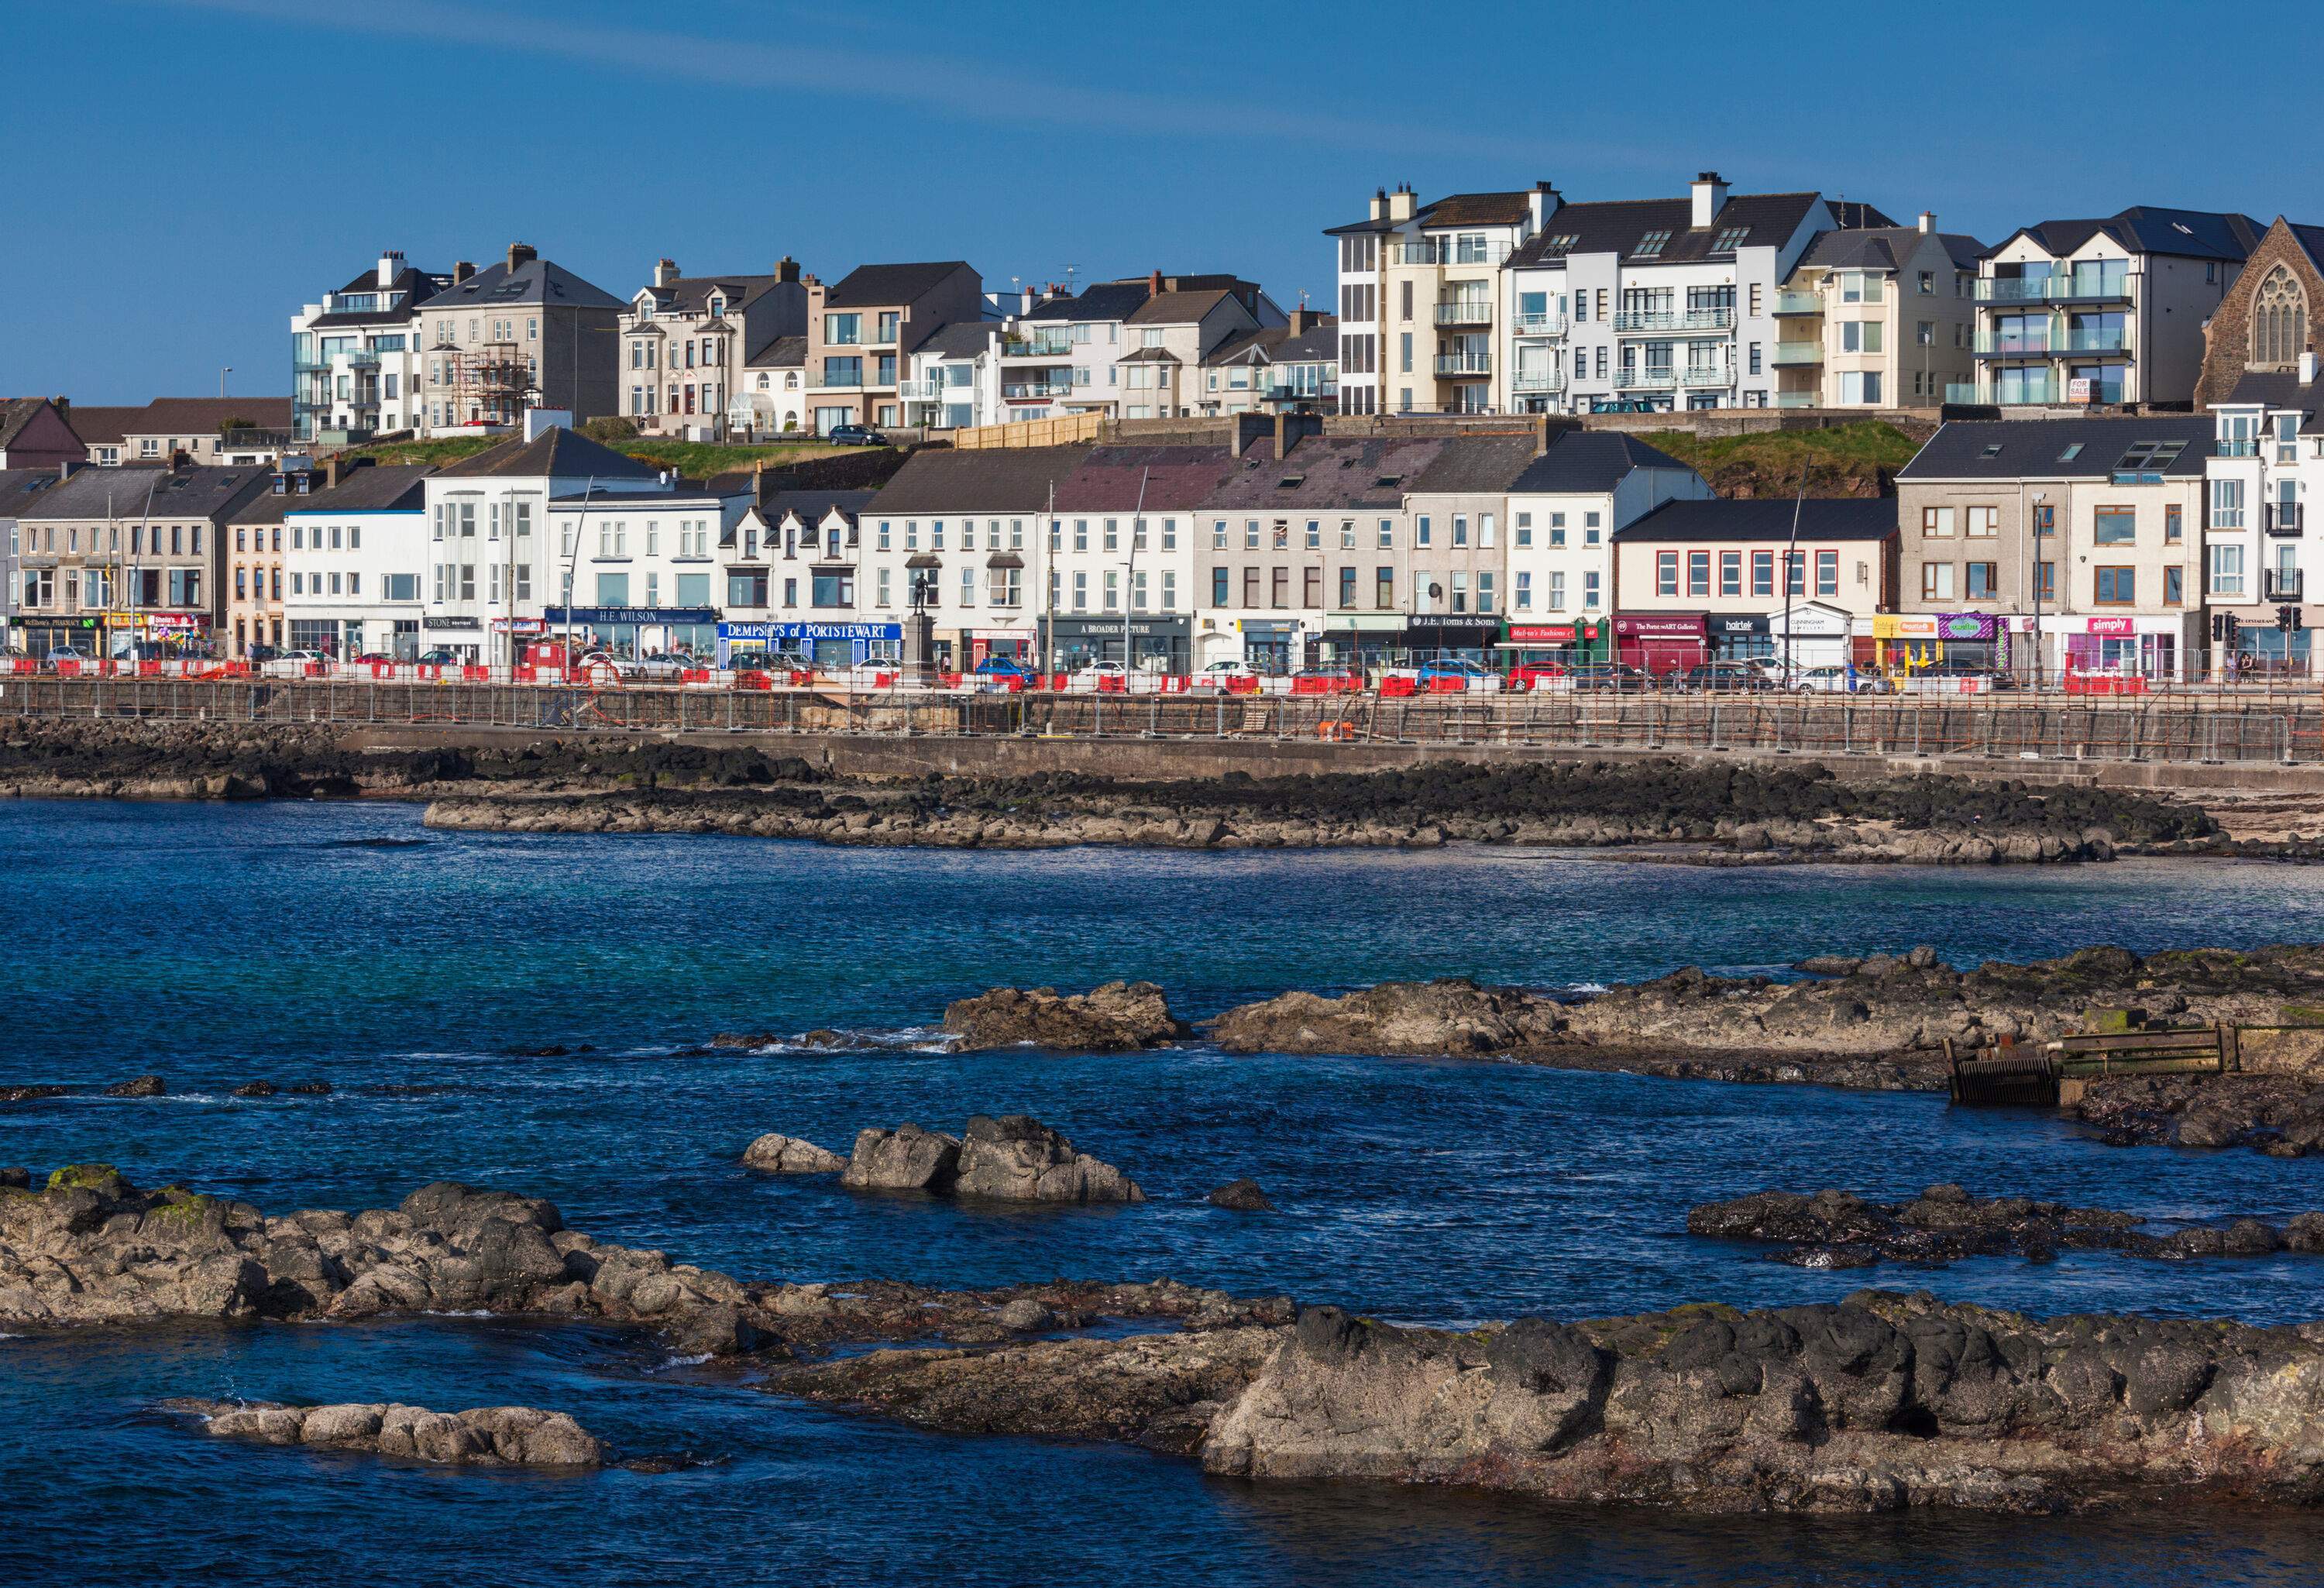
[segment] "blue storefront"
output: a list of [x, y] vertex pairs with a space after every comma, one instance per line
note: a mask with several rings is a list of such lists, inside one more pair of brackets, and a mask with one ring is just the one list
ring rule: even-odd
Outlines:
[[844, 667], [872, 660], [897, 660], [901, 654], [901, 624], [890, 623], [819, 621], [793, 622], [739, 621], [716, 624], [716, 657], [719, 667], [733, 666], [737, 655], [746, 660], [777, 654], [803, 658], [822, 667]]
[[583, 651], [600, 649], [617, 660], [628, 660], [649, 655], [680, 653], [699, 658], [709, 655], [716, 612], [711, 607], [551, 606], [543, 613], [549, 633], [561, 638], [569, 629]]

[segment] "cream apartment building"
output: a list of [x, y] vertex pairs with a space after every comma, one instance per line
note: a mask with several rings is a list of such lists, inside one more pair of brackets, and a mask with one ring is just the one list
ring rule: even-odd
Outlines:
[[616, 347], [624, 303], [521, 244], [512, 244], [503, 261], [479, 271], [464, 262], [455, 265], [450, 284], [419, 304], [412, 321], [421, 374], [421, 399], [414, 423], [426, 435], [515, 428], [527, 407], [562, 411], [576, 422], [619, 411]]
[[1898, 614], [1880, 634], [1884, 661], [1915, 664], [1947, 658], [2029, 672], [2036, 662], [2052, 677], [2061, 669], [2184, 678], [2200, 663], [2204, 644], [2205, 473], [2214, 451], [2214, 420], [2210, 415], [2165, 414], [2137, 418], [2080, 418], [1949, 423], [1896, 476], [1899, 540]]
[[1937, 406], [1950, 390], [1974, 381], [1977, 314], [1974, 289], [1983, 246], [1972, 236], [1938, 232], [1933, 214], [1923, 212], [1915, 227], [1872, 227], [1828, 231], [1818, 235], [1775, 296], [1776, 338], [1771, 350], [1778, 407], [1877, 409]]
[[1336, 248], [1342, 412], [1355, 414], [1397, 412], [1493, 412], [1508, 408], [1508, 385], [1497, 378], [1495, 352], [1502, 327], [1500, 266], [1529, 233], [1545, 182], [1534, 191], [1453, 194], [1424, 206], [1409, 186], [1375, 191], [1365, 219], [1327, 230]]
[[786, 256], [771, 273], [686, 276], [669, 257], [658, 262], [651, 282], [637, 291], [620, 319], [621, 410], [646, 432], [704, 440], [724, 437], [738, 397], [752, 390], [748, 360], [779, 337], [805, 334], [807, 292], [797, 261]]

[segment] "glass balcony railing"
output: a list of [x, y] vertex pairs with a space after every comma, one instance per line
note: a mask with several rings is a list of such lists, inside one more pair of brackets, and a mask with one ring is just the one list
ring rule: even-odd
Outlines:
[[2215, 456], [2224, 458], [2256, 457], [2257, 454], [2257, 440], [2253, 438], [2221, 438], [2216, 442]]
[[1812, 392], [1777, 392], [1775, 405], [1779, 409], [1810, 409], [1819, 405], [1819, 393]]
[[1004, 399], [1019, 401], [1040, 400], [1066, 396], [1075, 389], [1070, 380], [1058, 381], [1040, 381], [1004, 383], [1001, 391]]
[[1437, 303], [1434, 309], [1434, 323], [1440, 326], [1488, 326], [1492, 320], [1492, 305], [1489, 300], [1462, 300]]
[[1560, 392], [1563, 386], [1563, 375], [1561, 368], [1519, 370], [1512, 376], [1512, 391], [1519, 394], [1540, 394]]
[[1616, 383], [1618, 389], [1670, 389], [1679, 384], [1678, 372], [1672, 368], [1663, 367], [1640, 368], [1623, 366], [1618, 370]]
[[1563, 335], [1567, 328], [1567, 317], [1560, 313], [1521, 314], [1515, 318], [1512, 327], [1514, 334], [1520, 337], [1553, 337]]
[[1775, 297], [1775, 312], [1777, 316], [1802, 316], [1821, 315], [1825, 311], [1821, 293], [1812, 291], [1785, 289], [1778, 291]]
[[1779, 341], [1773, 347], [1773, 363], [1778, 366], [1792, 366], [1819, 365], [1824, 361], [1824, 350], [1821, 341]]
[[2123, 272], [2075, 272], [2037, 276], [1981, 277], [1974, 284], [1974, 300], [1983, 303], [2094, 301], [2129, 301], [2135, 295], [2136, 273]]
[[1438, 355], [1434, 361], [1434, 373], [1441, 376], [1483, 376], [1490, 374], [1490, 356], [1489, 353], [1471, 352]]
[[1002, 338], [1001, 353], [1003, 357], [1071, 357], [1073, 345], [1068, 337], [1042, 336], [1029, 337], [1009, 336]]
[[1512, 245], [1505, 243], [1462, 244], [1457, 239], [1449, 237], [1394, 245], [1390, 248], [1390, 263], [1409, 265], [1499, 267], [1512, 251]]
[[1981, 357], [2044, 357], [2073, 355], [2125, 353], [2127, 349], [2126, 328], [2119, 327], [2096, 328], [2054, 328], [2043, 332], [1979, 332], [1975, 351]]
[[1614, 327], [1617, 334], [1638, 334], [1658, 332], [1730, 329], [1736, 321], [1733, 308], [1712, 308], [1666, 311], [1624, 311], [1614, 316]]

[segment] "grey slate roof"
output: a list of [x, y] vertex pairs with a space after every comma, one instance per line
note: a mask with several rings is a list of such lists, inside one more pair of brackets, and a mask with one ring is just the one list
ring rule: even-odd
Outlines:
[[1252, 441], [1243, 458], [1234, 461], [1207, 505], [1231, 510], [1399, 509], [1413, 482], [1427, 472], [1453, 438], [1304, 438], [1295, 445], [1286, 459], [1276, 459], [1272, 436]]
[[1037, 511], [1045, 506], [1052, 484], [1062, 485], [1091, 451], [1086, 446], [1048, 448], [924, 448], [914, 451], [863, 511], [868, 514], [890, 515], [956, 512]]
[[653, 296], [658, 312], [668, 311], [687, 313], [706, 312], [708, 301], [714, 291], [724, 295], [727, 312], [737, 312], [779, 283], [781, 278], [772, 273], [679, 277], [666, 286], [647, 285], [640, 290]]
[[1093, 283], [1075, 296], [1049, 299], [1020, 317], [1026, 322], [1057, 323], [1118, 321], [1125, 319], [1147, 301], [1150, 291], [1147, 281]]
[[2319, 404], [2319, 394], [2324, 394], [2324, 385], [2301, 385], [2295, 372], [2264, 372], [2246, 371], [2220, 406], [2262, 404], [2273, 411], [2295, 411], [2305, 416], [2300, 430], [2304, 434], [2324, 433], [2324, 404]]
[[55, 466], [0, 469], [0, 522], [12, 521], [23, 515], [37, 500], [40, 495], [56, 484], [59, 471]]
[[147, 516], [148, 487], [152, 490], [150, 517], [156, 520], [219, 516], [239, 505], [244, 492], [266, 488], [272, 470], [256, 466], [198, 466], [174, 471], [151, 466], [79, 469], [42, 495], [21, 516], [29, 519], [141, 519]]
[[124, 434], [132, 436], [156, 435], [166, 437], [218, 435], [221, 424], [237, 418], [256, 428], [288, 430], [291, 423], [291, 398], [290, 397], [157, 398], [126, 424]]
[[618, 309], [625, 308], [626, 300], [616, 298], [555, 263], [537, 258], [521, 263], [512, 272], [503, 260], [483, 269], [465, 282], [447, 286], [420, 307], [427, 309], [540, 306]]
[[1996, 249], [2021, 235], [2029, 236], [2053, 256], [2068, 254], [2101, 232], [2132, 253], [2156, 254], [2236, 262], [2248, 256], [2266, 229], [2238, 212], [2207, 212], [2135, 205], [2104, 218], [2044, 220], [2022, 228]]
[[124, 439], [129, 425], [144, 414], [145, 409], [141, 406], [84, 406], [73, 404], [65, 411], [68, 422], [85, 446], [116, 445]]
[[515, 438], [442, 467], [437, 473], [442, 477], [586, 477], [638, 479], [656, 478], [660, 472], [651, 465], [613, 449], [562, 427], [556, 427], [528, 442]]
[[807, 338], [804, 335], [777, 336], [756, 353], [746, 358], [745, 368], [803, 368], [807, 354]]
[[999, 328], [993, 322], [973, 321], [955, 321], [941, 326], [914, 349], [915, 353], [929, 353], [950, 357], [973, 357], [986, 351], [992, 335]]
[[[1742, 227], [1741, 246], [1780, 245], [1816, 210], [1837, 229], [1842, 222], [1892, 229], [1896, 223], [1870, 206], [1824, 199], [1816, 193], [1730, 194], [1707, 227], [1692, 227], [1691, 197], [1639, 200], [1580, 202], [1563, 205], [1545, 219], [1542, 231], [1513, 252], [1508, 266], [1556, 265], [1567, 255], [1612, 253], [1622, 256], [1626, 267], [1695, 262], [1727, 256], [1711, 247], [1725, 234]], [[1657, 253], [1640, 259], [1635, 251], [1647, 233], [1665, 230], [1671, 235]]]
[[1514, 494], [1594, 494], [1612, 491], [1632, 470], [1643, 467], [1686, 471], [1690, 466], [1625, 432], [1572, 429], [1554, 435], [1547, 451], [1522, 472], [1508, 488]]
[[[387, 291], [403, 291], [407, 295], [402, 302], [392, 309], [325, 314], [313, 322], [314, 330], [368, 326], [401, 326], [408, 320], [412, 311], [452, 283], [449, 272], [425, 272], [407, 264], [396, 274]], [[365, 271], [337, 291], [341, 293], [379, 292], [375, 269]]]
[[1287, 327], [1269, 327], [1231, 335], [1208, 356], [1207, 363], [1221, 364], [1246, 362], [1259, 365], [1337, 360], [1339, 320], [1327, 314], [1318, 323], [1295, 337]]
[[[1508, 437], [1458, 437], [1448, 439], [1443, 450], [1417, 477], [1406, 483], [1406, 491], [1418, 494], [1500, 494], [1535, 461], [1536, 440], [1532, 435]], [[1292, 453], [1296, 461], [1299, 448]]]
[[1809, 498], [1803, 501], [1771, 497], [1753, 499], [1705, 499], [1672, 501], [1612, 534], [1615, 542], [1790, 541], [1797, 510], [1797, 538], [1802, 541], [1858, 540], [1877, 541], [1898, 535], [1898, 505], [1894, 498]]
[[937, 286], [956, 271], [973, 270], [964, 260], [859, 266], [828, 290], [824, 306], [832, 309], [900, 306], [910, 304]]
[[287, 512], [309, 512], [419, 510], [424, 503], [424, 480], [437, 471], [431, 465], [362, 466], [343, 475], [337, 487], [310, 491], [306, 496], [286, 496]]
[[[1852, 270], [1896, 270], [1918, 247], [1922, 235], [1915, 226], [1826, 231], [1817, 235], [1800, 262], [1802, 266]], [[1936, 235], [1956, 268], [1973, 269], [1985, 252], [1984, 245], [1966, 234], [1941, 234]]]
[[1898, 474], [1899, 481], [2103, 477], [2111, 474], [2132, 447], [2149, 442], [2181, 443], [2181, 450], [2157, 472], [2174, 477], [2200, 477], [2215, 447], [2215, 424], [2209, 414], [2163, 414], [2145, 416], [1960, 421], [1946, 422]]

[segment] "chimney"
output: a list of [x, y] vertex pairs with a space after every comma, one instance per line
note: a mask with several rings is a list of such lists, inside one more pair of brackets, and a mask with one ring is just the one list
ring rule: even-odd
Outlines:
[[383, 251], [377, 264], [376, 282], [378, 289], [384, 290], [391, 288], [404, 266], [404, 257], [399, 251]]
[[774, 274], [779, 282], [798, 282], [800, 279], [800, 267], [794, 258], [788, 254], [777, 263]]
[[1408, 184], [1400, 183], [1396, 190], [1388, 196], [1388, 219], [1394, 222], [1408, 221], [1413, 218], [1416, 211], [1416, 195]]
[[1536, 458], [1545, 456], [1549, 449], [1554, 434], [1551, 417], [1545, 413], [1539, 417], [1535, 438], [1534, 455]]
[[1149, 291], [1149, 298], [1158, 297], [1164, 290], [1164, 279], [1158, 269], [1151, 272], [1148, 282]]
[[2318, 375], [2319, 355], [2315, 351], [2310, 350], [2301, 353], [2298, 362], [2298, 374], [2299, 383], [2302, 387], [2314, 385]]
[[1251, 442], [1258, 439], [1270, 435], [1276, 427], [1267, 415], [1243, 411], [1233, 416], [1234, 423], [1231, 451], [1232, 457], [1239, 459], [1244, 457]]
[[531, 246], [519, 243], [512, 243], [507, 251], [506, 263], [508, 272], [512, 273], [522, 265], [537, 259], [538, 254]]
[[59, 483], [68, 479], [78, 467], [82, 466], [81, 460], [63, 459], [58, 465], [57, 479]]
[[1924, 210], [1920, 213], [1918, 219], [1918, 231], [1924, 235], [1934, 233], [1935, 217], [1932, 211]]
[[1729, 188], [1724, 180], [1715, 171], [1701, 172], [1691, 186], [1692, 202], [1691, 226], [1697, 228], [1709, 227], [1728, 199]]
[[340, 484], [342, 464], [340, 457], [335, 454], [323, 461], [326, 490], [334, 489]]
[[1370, 202], [1369, 218], [1376, 222], [1384, 218], [1388, 207], [1388, 197], [1386, 188], [1377, 189]]
[[1556, 213], [1562, 203], [1561, 197], [1547, 180], [1539, 180], [1528, 194], [1529, 231], [1536, 235], [1543, 230], [1548, 218]]
[[453, 280], [455, 284], [466, 282], [475, 275], [475, 267], [473, 263], [466, 261], [456, 261], [453, 269]]
[[1287, 319], [1287, 328], [1288, 336], [1295, 338], [1303, 335], [1319, 323], [1321, 317], [1320, 311], [1310, 309], [1303, 306], [1289, 312]]
[[659, 260], [654, 271], [653, 284], [656, 288], [669, 288], [679, 278], [679, 270], [675, 261], [667, 257]]

